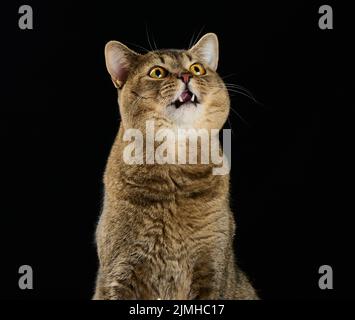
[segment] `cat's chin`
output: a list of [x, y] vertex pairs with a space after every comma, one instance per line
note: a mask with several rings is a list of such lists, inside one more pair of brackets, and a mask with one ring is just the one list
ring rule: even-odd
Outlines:
[[188, 102], [183, 104], [178, 107], [174, 104], [168, 105], [165, 110], [165, 116], [171, 121], [178, 127], [185, 128], [189, 128], [194, 127], [194, 124], [201, 120], [203, 113], [203, 108], [201, 104], [192, 102]]

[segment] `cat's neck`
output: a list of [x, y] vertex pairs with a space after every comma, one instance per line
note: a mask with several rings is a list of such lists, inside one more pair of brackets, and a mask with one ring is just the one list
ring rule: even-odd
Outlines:
[[228, 175], [221, 176], [213, 174], [214, 164], [160, 164], [156, 163], [150, 164], [130, 164], [125, 162], [123, 158], [124, 147], [128, 145], [122, 141], [123, 129], [121, 128], [112, 148], [105, 172], [105, 188], [110, 188], [112, 192], [121, 193], [123, 189], [130, 198], [138, 199], [144, 197], [152, 198], [157, 201], [167, 201], [176, 199], [177, 195], [181, 197], [194, 197], [217, 190], [223, 185], [223, 189], [228, 191], [229, 177]]

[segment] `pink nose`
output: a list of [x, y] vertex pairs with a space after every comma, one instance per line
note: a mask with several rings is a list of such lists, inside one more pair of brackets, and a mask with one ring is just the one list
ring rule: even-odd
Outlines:
[[181, 74], [181, 77], [184, 83], [187, 84], [189, 81], [191, 75], [188, 73], [185, 73]]

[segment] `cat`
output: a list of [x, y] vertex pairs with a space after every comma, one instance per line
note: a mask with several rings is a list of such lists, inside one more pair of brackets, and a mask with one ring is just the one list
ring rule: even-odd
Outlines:
[[104, 176], [104, 194], [103, 207], [96, 233], [99, 263], [94, 300], [150, 299], [258, 299], [257, 293], [246, 276], [236, 265], [233, 249], [233, 239], [235, 232], [234, 218], [229, 206], [229, 175], [212, 175], [213, 164], [127, 164], [123, 158], [124, 149], [128, 143], [124, 138], [125, 131], [131, 128], [139, 129], [144, 134], [147, 120], [154, 120], [156, 128], [192, 128], [221, 129], [228, 116], [230, 105], [229, 95], [222, 80], [216, 72], [219, 52], [217, 35], [209, 32], [188, 50], [155, 50], [140, 55], [118, 41], [109, 41], [105, 48], [106, 67], [117, 90], [121, 124], [108, 160]]

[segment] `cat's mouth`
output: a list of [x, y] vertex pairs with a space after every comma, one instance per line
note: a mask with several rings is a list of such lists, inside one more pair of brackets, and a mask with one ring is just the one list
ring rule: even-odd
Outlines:
[[185, 104], [191, 103], [195, 105], [197, 105], [198, 101], [196, 95], [190, 91], [191, 90], [185, 89], [180, 95], [173, 103], [174, 104], [176, 108], [178, 108]]

